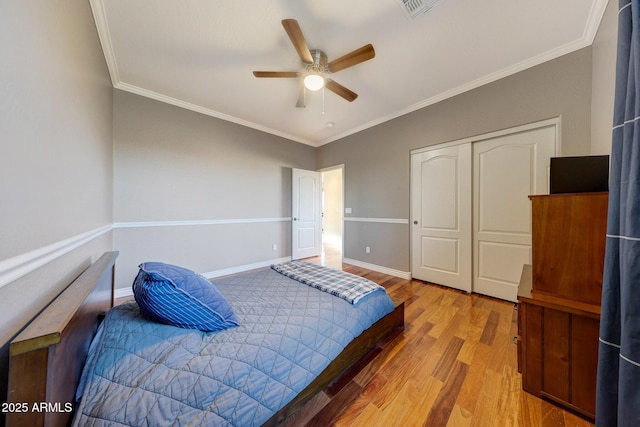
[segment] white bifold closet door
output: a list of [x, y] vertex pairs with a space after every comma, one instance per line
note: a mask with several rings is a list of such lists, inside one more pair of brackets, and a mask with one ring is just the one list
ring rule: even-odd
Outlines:
[[444, 285], [469, 292], [472, 290], [472, 270], [471, 265], [472, 249], [471, 168], [472, 160], [470, 143], [433, 149], [412, 155], [411, 162], [412, 259], [411, 266], [413, 277], [426, 281]]
[[480, 141], [473, 144], [473, 264], [474, 276], [473, 291], [479, 293], [515, 302], [523, 264], [531, 264], [531, 203], [527, 196], [534, 194], [548, 194], [548, 167], [555, 152], [556, 126], [540, 128]]
[[415, 278], [471, 292], [475, 292], [515, 302], [523, 264], [531, 263], [531, 208], [528, 196], [532, 194], [544, 194], [548, 192], [548, 160], [555, 155], [556, 137], [556, 123], [462, 143], [424, 149], [412, 154], [411, 191], [412, 215], [412, 274]]

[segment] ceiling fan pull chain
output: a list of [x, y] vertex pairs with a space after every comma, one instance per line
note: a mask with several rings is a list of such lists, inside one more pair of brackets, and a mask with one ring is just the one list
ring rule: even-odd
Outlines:
[[322, 93], [322, 115], [326, 114], [325, 113], [325, 89], [323, 86]]

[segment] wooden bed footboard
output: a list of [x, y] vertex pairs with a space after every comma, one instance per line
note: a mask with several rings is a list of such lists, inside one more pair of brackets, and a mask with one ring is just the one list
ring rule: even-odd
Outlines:
[[6, 425], [10, 427], [19, 426], [33, 427], [40, 426], [68, 426], [73, 413], [76, 390], [90, 343], [97, 329], [101, 316], [113, 306], [114, 266], [118, 252], [107, 252], [81, 274], [11, 342], [7, 410]]
[[[400, 334], [404, 329], [404, 302], [394, 302], [395, 309], [377, 322], [350, 343], [325, 369], [321, 374], [290, 402], [277, 412], [260, 427], [278, 426], [284, 423], [306, 404], [310, 400], [345, 373], [361, 359], [374, 349], [379, 342], [392, 336]], [[323, 409], [319, 407], [318, 412]]]

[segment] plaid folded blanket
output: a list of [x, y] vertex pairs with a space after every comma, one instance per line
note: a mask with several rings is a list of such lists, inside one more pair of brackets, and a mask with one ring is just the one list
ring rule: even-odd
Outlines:
[[341, 298], [353, 304], [355, 304], [366, 295], [379, 289], [385, 290], [383, 287], [365, 278], [342, 271], [323, 266], [301, 261], [292, 261], [281, 264], [271, 265], [272, 269], [288, 277], [307, 285]]

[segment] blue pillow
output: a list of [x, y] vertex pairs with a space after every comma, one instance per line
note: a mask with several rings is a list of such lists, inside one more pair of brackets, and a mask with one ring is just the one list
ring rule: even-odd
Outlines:
[[157, 321], [178, 327], [206, 331], [216, 331], [239, 325], [230, 305], [216, 287], [204, 277], [190, 270], [173, 265], [157, 262], [146, 262], [139, 266], [140, 270], [133, 284], [133, 291], [135, 299], [140, 307], [142, 314]]

